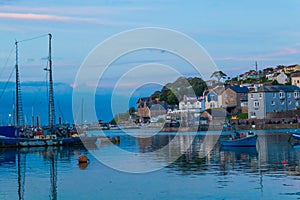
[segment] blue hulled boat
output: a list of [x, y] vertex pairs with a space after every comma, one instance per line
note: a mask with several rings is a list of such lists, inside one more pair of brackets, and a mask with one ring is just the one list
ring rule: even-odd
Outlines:
[[252, 147], [256, 146], [256, 144], [258, 136], [255, 134], [251, 132], [250, 131], [250, 135], [249, 133], [245, 135], [245, 137], [236, 138], [236, 137], [231, 138], [227, 140], [221, 140], [220, 143], [222, 146], [239, 147]]

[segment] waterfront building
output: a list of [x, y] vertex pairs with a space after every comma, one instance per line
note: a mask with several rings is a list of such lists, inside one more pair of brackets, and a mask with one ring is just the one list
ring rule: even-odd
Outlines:
[[296, 71], [298, 72], [293, 72], [291, 75], [291, 84], [296, 86], [299, 87], [300, 87], [300, 71]]
[[300, 88], [296, 86], [292, 85], [264, 85], [255, 89], [255, 90], [248, 93], [248, 118], [264, 119], [268, 119], [273, 118], [270, 116], [274, 116], [274, 113], [290, 111], [295, 110], [299, 107], [300, 103]]
[[221, 86], [217, 86], [209, 91], [205, 97], [205, 109], [209, 109], [220, 108], [222, 104], [222, 93], [224, 92], [225, 88], [222, 84]]
[[222, 94], [222, 107], [226, 109], [228, 113], [232, 114], [247, 113], [248, 111], [248, 94], [249, 90], [247, 87], [233, 86], [228, 86]]
[[214, 109], [206, 109], [202, 114], [201, 112], [200, 119], [200, 124], [205, 125], [205, 124], [216, 125], [222, 125], [226, 122], [225, 121], [227, 114], [226, 110], [225, 110], [221, 108], [218, 108]]
[[183, 97], [183, 101], [180, 101], [179, 104], [179, 110], [186, 110], [194, 112], [200, 112], [204, 107], [204, 98], [202, 97], [198, 97], [195, 95], [184, 95]]
[[149, 97], [145, 97], [143, 98], [139, 98], [137, 102], [137, 110], [136, 114], [140, 117], [140, 121], [143, 122], [149, 121], [151, 117], [157, 117], [161, 115], [165, 115], [167, 113], [168, 105], [166, 102], [162, 101], [162, 102], [156, 99], [154, 99], [154, 100]]

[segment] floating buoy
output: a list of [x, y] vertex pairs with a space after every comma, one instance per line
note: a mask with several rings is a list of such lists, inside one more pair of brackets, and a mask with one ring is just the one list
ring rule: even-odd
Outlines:
[[87, 156], [83, 155], [80, 155], [78, 158], [78, 162], [81, 163], [87, 163], [88, 161], [88, 160]]
[[79, 168], [83, 170], [87, 168], [88, 164], [89, 163], [80, 163], [78, 164]]
[[282, 162], [283, 165], [286, 165], [287, 163], [286, 159], [285, 161], [284, 159]]

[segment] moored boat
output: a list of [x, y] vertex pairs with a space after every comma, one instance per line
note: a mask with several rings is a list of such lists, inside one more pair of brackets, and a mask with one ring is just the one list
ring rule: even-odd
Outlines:
[[248, 132], [248, 133], [241, 137], [234, 137], [230, 138], [227, 140], [221, 140], [220, 143], [223, 146], [240, 147], [252, 147], [256, 146], [256, 144], [258, 136], [252, 132]]
[[299, 140], [300, 140], [300, 131], [290, 131], [287, 133], [291, 134], [294, 139]]
[[59, 146], [82, 145], [95, 145], [97, 141], [98, 137], [74, 134], [69, 137], [63, 136], [64, 137], [59, 137], [58, 138], [56, 134], [46, 135], [37, 135], [33, 132], [24, 131], [26, 132], [26, 134], [22, 134], [18, 127], [8, 126], [6, 127], [0, 127], [0, 148], [3, 147], [27, 147], [50, 146]]

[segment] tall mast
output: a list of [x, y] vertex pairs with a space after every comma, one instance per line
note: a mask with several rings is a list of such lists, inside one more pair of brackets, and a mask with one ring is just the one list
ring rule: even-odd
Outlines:
[[20, 83], [19, 73], [18, 62], [18, 41], [15, 41], [16, 51], [16, 62], [15, 66], [16, 74], [16, 105], [15, 124], [17, 127], [21, 125], [24, 125], [24, 120], [22, 104], [21, 92]]
[[51, 42], [52, 36], [49, 32], [48, 36], [49, 34], [49, 126], [52, 127], [55, 123], [55, 110], [54, 103], [53, 86], [52, 67], [52, 63], [51, 46]]

